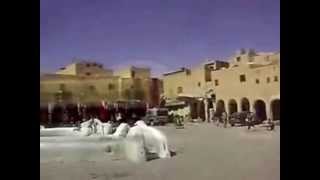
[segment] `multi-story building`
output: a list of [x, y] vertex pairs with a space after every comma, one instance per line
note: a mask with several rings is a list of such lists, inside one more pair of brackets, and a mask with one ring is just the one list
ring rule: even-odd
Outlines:
[[109, 69], [103, 68], [102, 64], [92, 62], [82, 61], [67, 66], [52, 74], [42, 74], [40, 77], [40, 86], [41, 102], [45, 104], [52, 102], [57, 102], [62, 101], [66, 103], [99, 103], [103, 100], [108, 102], [112, 102], [122, 100], [140, 100], [145, 102], [152, 106], [157, 106], [159, 102], [160, 92], [153, 89], [160, 85], [160, 79], [150, 77], [150, 68], [129, 67], [125, 69], [114, 72]]
[[164, 91], [164, 95], [168, 101], [175, 99], [179, 99], [184, 101], [186, 105], [190, 106], [192, 118], [199, 117], [203, 119], [208, 119], [208, 109], [212, 107], [216, 111], [225, 111], [229, 114], [240, 111], [245, 111], [249, 110], [254, 112], [263, 120], [270, 118], [274, 120], [280, 120], [280, 53], [255, 53], [253, 49], [246, 52], [243, 50], [229, 59], [228, 62], [218, 61], [207, 62], [191, 69], [183, 68], [174, 72], [163, 74]]

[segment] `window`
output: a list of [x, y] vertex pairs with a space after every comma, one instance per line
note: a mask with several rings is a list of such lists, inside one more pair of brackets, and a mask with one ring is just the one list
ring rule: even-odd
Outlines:
[[86, 75], [89, 76], [92, 74], [89, 72], [87, 72]]
[[267, 83], [270, 83], [270, 77], [267, 77]]
[[278, 76], [274, 76], [274, 81], [277, 82], [278, 82]]
[[111, 90], [115, 89], [115, 85], [113, 84], [109, 84], [108, 87], [109, 90]]
[[260, 83], [259, 79], [256, 79], [256, 84], [259, 84]]
[[246, 80], [246, 78], [244, 74], [243, 74], [241, 75], [240, 76], [240, 82], [245, 82]]
[[242, 57], [237, 57], [236, 60], [238, 62], [240, 62], [241, 58]]
[[90, 91], [94, 91], [95, 90], [95, 86], [91, 85], [90, 84], [89, 89]]
[[178, 95], [179, 93], [183, 93], [183, 88], [182, 87], [178, 87], [177, 90]]
[[215, 82], [215, 86], [218, 86], [219, 84], [219, 82], [216, 78]]
[[90, 67], [90, 64], [86, 64], [86, 67]]
[[201, 87], [201, 82], [198, 82], [198, 87]]
[[134, 78], [135, 76], [135, 71], [131, 71], [131, 77]]
[[59, 90], [65, 90], [65, 84], [60, 84], [59, 86]]

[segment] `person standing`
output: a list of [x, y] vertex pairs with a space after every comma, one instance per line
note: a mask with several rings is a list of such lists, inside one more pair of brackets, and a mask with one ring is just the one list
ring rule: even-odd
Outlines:
[[222, 119], [224, 124], [224, 128], [227, 128], [228, 119], [227, 114], [225, 111], [222, 113]]
[[254, 120], [254, 113], [250, 112], [250, 114], [249, 112], [247, 118], [248, 130], [252, 129], [250, 128], [255, 126], [254, 125], [253, 123], [255, 122], [253, 122]]

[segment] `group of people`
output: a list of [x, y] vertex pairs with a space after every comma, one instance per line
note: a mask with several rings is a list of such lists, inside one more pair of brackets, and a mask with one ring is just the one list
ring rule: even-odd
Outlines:
[[[90, 116], [90, 119], [79, 124], [75, 131], [78, 131], [85, 136], [91, 136], [96, 135], [103, 139], [112, 139], [117, 140], [122, 143], [125, 153], [130, 160], [135, 161], [147, 160], [149, 154], [155, 154], [159, 158], [167, 158], [171, 157], [166, 136], [160, 131], [155, 128], [147, 126], [143, 120], [139, 120], [137, 117], [133, 117], [130, 122], [122, 117], [121, 114], [117, 114], [115, 123], [111, 121], [106, 123], [102, 123], [96, 116]], [[109, 152], [115, 151], [119, 145], [119, 142], [114, 144], [109, 144], [107, 148]], [[131, 122], [131, 124], [128, 123]]]
[[[89, 118], [85, 118], [81, 121], [77, 121], [75, 131], [79, 131], [85, 129], [88, 131], [87, 135], [94, 134], [107, 134], [114, 133], [118, 127], [122, 124], [126, 124], [130, 127], [132, 127], [137, 120], [139, 120], [138, 116], [134, 114], [132, 114], [131, 118], [125, 117], [122, 113], [118, 112], [115, 118], [110, 120], [106, 122], [102, 122], [97, 115], [90, 115]], [[106, 131], [106, 126], [108, 127]]]
[[[229, 118], [226, 112], [227, 111], [222, 111], [222, 112], [218, 114], [216, 113], [212, 113], [213, 115], [209, 117], [213, 117], [212, 118], [211, 122], [212, 121], [219, 127], [222, 122], [224, 128], [226, 128], [229, 122]], [[247, 127], [248, 130], [255, 127], [255, 126], [258, 122], [257, 121], [256, 114], [253, 112], [247, 112], [245, 118], [245, 123]], [[275, 123], [269, 118], [266, 122], [265, 127], [267, 127], [267, 129], [273, 131], [275, 127]]]

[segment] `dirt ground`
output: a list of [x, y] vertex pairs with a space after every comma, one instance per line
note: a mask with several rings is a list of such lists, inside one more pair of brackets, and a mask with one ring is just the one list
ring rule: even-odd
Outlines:
[[52, 156], [59, 156], [59, 154], [50, 153], [45, 155], [41, 155], [40, 168], [40, 173], [41, 180], [89, 180], [93, 179], [100, 180], [197, 180], [276, 180], [280, 179], [280, 128], [278, 125], [273, 133], [262, 128], [257, 127], [249, 131], [243, 127], [223, 128], [217, 127], [212, 124], [204, 123], [200, 124], [188, 124], [185, 129], [176, 129], [171, 125], [164, 127], [159, 127], [168, 137], [170, 148], [177, 154], [170, 159], [158, 159], [138, 164], [132, 163], [118, 157], [102, 153], [93, 153], [94, 155], [89, 157], [83, 156], [79, 158], [68, 159], [60, 157], [55, 160], [45, 160]]

